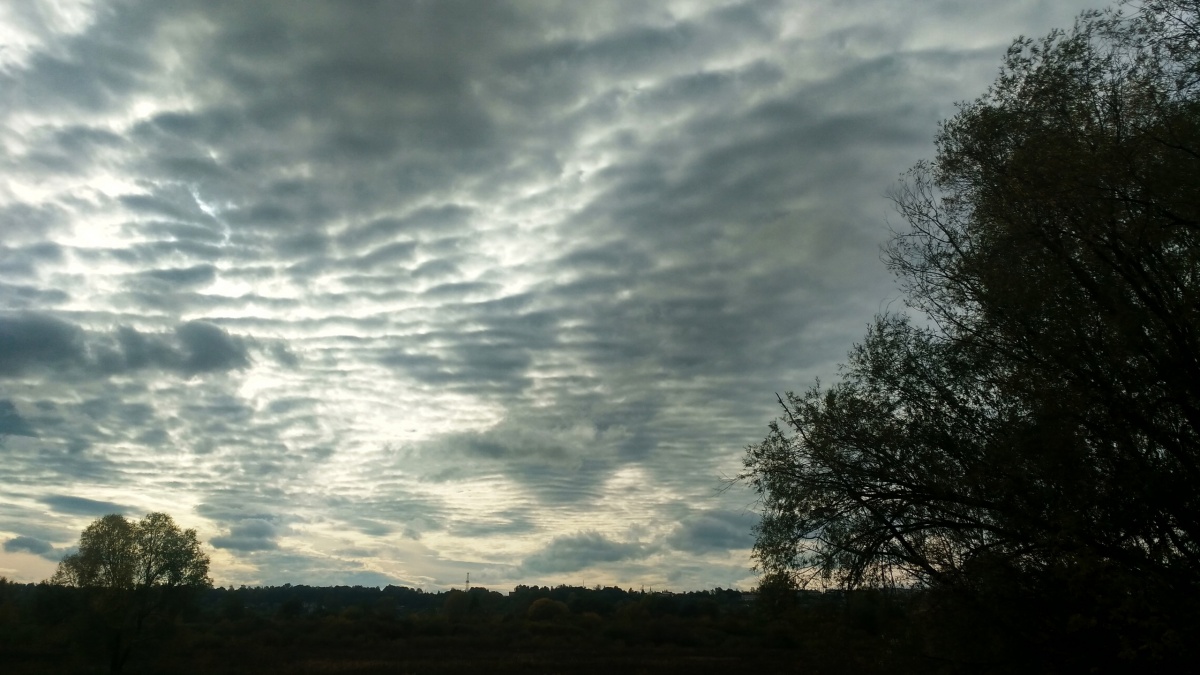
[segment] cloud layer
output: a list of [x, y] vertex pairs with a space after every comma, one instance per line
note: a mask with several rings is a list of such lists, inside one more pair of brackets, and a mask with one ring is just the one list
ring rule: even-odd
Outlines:
[[67, 547], [95, 515], [165, 510], [209, 541], [218, 583], [403, 583], [439, 588], [472, 577], [498, 586], [577, 579], [690, 588], [751, 584], [752, 494], [719, 488], [774, 413], [774, 394], [829, 376], [872, 316], [898, 296], [877, 258], [888, 231], [887, 191], [900, 171], [931, 152], [936, 123], [986, 87], [1010, 38], [1068, 24], [1085, 3], [923, 1], [916, 10], [877, 0], [850, 3], [778, 1], [630, 3], [211, 1], [77, 2], [17, 4], [0, 9], [0, 224], [0, 529], [9, 565]]

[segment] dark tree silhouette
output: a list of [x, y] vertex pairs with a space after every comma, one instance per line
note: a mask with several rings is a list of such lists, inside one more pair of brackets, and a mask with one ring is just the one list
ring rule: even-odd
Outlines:
[[912, 168], [894, 198], [909, 228], [897, 232], [884, 257], [922, 319], [883, 315], [852, 352], [837, 384], [780, 399], [785, 413], [764, 441], [748, 448], [742, 477], [757, 489], [764, 507], [754, 555], [764, 572], [857, 586], [898, 582], [936, 589], [1065, 660], [1091, 652], [1163, 667], [1181, 653], [1180, 636], [1196, 628], [1195, 602], [1200, 596], [1200, 201], [1200, 1], [1143, 2], [1132, 14], [1091, 12], [1081, 16], [1072, 30], [1014, 42], [991, 89], [940, 127], [935, 159]]
[[139, 521], [130, 521], [118, 514], [104, 516], [87, 527], [82, 533], [78, 552], [64, 557], [50, 581], [54, 584], [84, 588], [91, 594], [91, 604], [96, 616], [107, 630], [111, 673], [120, 673], [134, 645], [149, 619], [177, 610], [190, 592], [213, 585], [208, 575], [209, 558], [201, 549], [194, 530], [181, 530], [167, 513], [150, 513]]

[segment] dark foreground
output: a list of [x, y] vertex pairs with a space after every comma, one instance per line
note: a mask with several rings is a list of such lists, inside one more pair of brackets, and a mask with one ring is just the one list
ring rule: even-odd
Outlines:
[[[600, 650], [556, 648], [552, 649], [473, 649], [464, 645], [399, 644], [330, 649], [314, 646], [294, 646], [288, 649], [266, 648], [227, 655], [218, 651], [173, 656], [167, 659], [135, 659], [126, 667], [125, 673], [173, 673], [183, 675], [210, 673], [236, 675], [277, 673], [363, 675], [406, 673], [440, 675], [475, 673], [557, 673], [621, 675], [691, 673], [707, 674], [730, 673], [852, 672], [856, 671], [801, 668], [794, 650], [774, 650], [764, 653], [730, 653], [726, 651], [691, 648], [621, 648]], [[43, 655], [37, 658], [3, 664], [9, 675], [29, 675], [47, 673], [108, 673], [107, 666], [90, 665], [77, 659], [47, 658]]]
[[758, 598], [738, 591], [718, 590], [684, 594], [654, 593], [615, 588], [521, 587], [505, 594], [478, 588], [466, 592], [424, 593], [414, 589], [284, 587], [207, 590], [177, 610], [148, 617], [140, 630], [106, 605], [106, 597], [55, 586], [8, 584], [0, 612], [0, 671], [6, 675], [110, 672], [114, 636], [130, 649], [121, 671], [128, 675], [319, 673], [357, 674], [390, 673], [596, 673], [634, 675], [641, 673], [856, 673], [935, 672], [926, 658], [899, 648], [904, 603], [877, 595], [848, 598], [831, 594], [810, 594], [776, 612]]
[[[408, 588], [296, 587], [209, 589], [164, 605], [137, 627], [123, 598], [71, 587], [0, 583], [0, 674], [15, 675], [123, 673], [127, 675], [375, 674], [542, 673], [666, 674], [801, 673], [824, 674], [1018, 674], [1096, 672], [1183, 672], [1169, 653], [1141, 655], [1122, 646], [1121, 637], [1100, 626], [1071, 626], [1051, 639], [1029, 630], [1029, 608], [1013, 607], [1010, 621], [981, 622], [924, 593], [865, 591], [847, 593], [761, 592], [756, 595], [721, 589], [683, 594], [653, 593], [615, 588], [521, 587], [505, 594], [483, 589], [430, 593]], [[114, 644], [127, 648], [129, 657], [113, 669]]]

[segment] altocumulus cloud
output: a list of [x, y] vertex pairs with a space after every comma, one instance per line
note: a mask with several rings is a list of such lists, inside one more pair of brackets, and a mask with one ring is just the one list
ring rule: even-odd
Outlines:
[[61, 559], [65, 552], [57, 549], [50, 543], [34, 537], [21, 535], [7, 540], [3, 545], [3, 549], [7, 552], [27, 552], [51, 561], [57, 561]]
[[756, 521], [752, 514], [744, 511], [739, 513], [733, 512], [710, 511], [701, 513], [688, 515], [665, 540], [668, 545], [677, 550], [700, 554], [733, 549], [746, 549], [754, 544], [750, 529]]
[[0, 315], [0, 377], [16, 377], [26, 374], [40, 374], [50, 377], [87, 377], [117, 375], [141, 369], [159, 369], [189, 375], [238, 369], [250, 364], [246, 342], [209, 323], [194, 321], [178, 325], [171, 333], [145, 333], [126, 326], [119, 327], [112, 332], [86, 331], [79, 326], [48, 315], [27, 312], [13, 315]]
[[0, 399], [0, 437], [7, 435], [18, 436], [36, 436], [36, 434], [26, 420], [21, 416], [13, 402], [7, 399]]
[[613, 540], [600, 533], [592, 531], [554, 538], [541, 550], [526, 558], [523, 564], [524, 569], [531, 573], [543, 575], [553, 575], [578, 571], [600, 564], [642, 560], [656, 551], [656, 547], [638, 542], [623, 542]]
[[52, 495], [41, 498], [40, 501], [54, 511], [65, 514], [89, 516], [102, 516], [112, 514], [125, 514], [134, 510], [128, 506], [117, 503], [74, 496], [64, 495]]
[[264, 519], [244, 519], [230, 527], [229, 533], [212, 538], [211, 542], [214, 547], [242, 552], [273, 550], [279, 547], [276, 541], [278, 534], [276, 526]]
[[774, 413], [774, 394], [836, 372], [836, 362], [896, 290], [877, 259], [890, 207], [884, 195], [898, 173], [929, 152], [937, 121], [986, 87], [1010, 38], [1069, 24], [1087, 0], [899, 4], [882, 0], [731, 0], [711, 3], [343, 2], [312, 0], [65, 0], [53, 3], [0, 3], [0, 148], [0, 517], [18, 534], [59, 544], [97, 515], [167, 510], [214, 545], [214, 576], [223, 583], [386, 581], [445, 588], [473, 570], [496, 585], [543, 581], [582, 570], [599, 582], [705, 587], [754, 582], [745, 553], [754, 516], [740, 516], [751, 495], [716, 489]]

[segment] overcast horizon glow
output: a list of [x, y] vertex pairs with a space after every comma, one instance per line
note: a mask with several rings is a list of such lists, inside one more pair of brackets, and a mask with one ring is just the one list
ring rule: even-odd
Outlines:
[[878, 253], [897, 219], [886, 196], [903, 170], [932, 154], [937, 122], [986, 90], [1011, 39], [1068, 26], [1090, 2], [1038, 0], [651, 2], [336, 2], [145, 0], [31, 0], [0, 5], [0, 485], [0, 574], [18, 582], [45, 580], [88, 523], [105, 513], [167, 512], [206, 542], [216, 584], [407, 585], [433, 590], [471, 583], [501, 589], [523, 583], [670, 587], [679, 590], [752, 586], [753, 495], [743, 486], [720, 490], [777, 412], [775, 394], [836, 378], [837, 366], [876, 313], [903, 305]]

